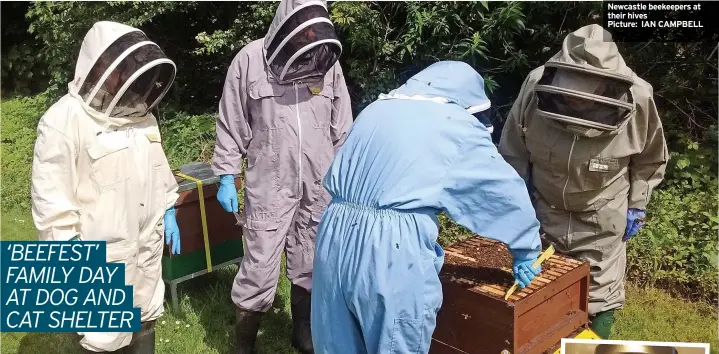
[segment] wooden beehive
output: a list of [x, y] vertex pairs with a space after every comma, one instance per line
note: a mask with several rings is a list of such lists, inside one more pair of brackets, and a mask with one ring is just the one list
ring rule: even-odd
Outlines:
[[[180, 177], [176, 177], [179, 186], [178, 190], [179, 198], [175, 205], [177, 222], [180, 232], [180, 254], [171, 254], [169, 245], [164, 247], [163, 258], [163, 279], [169, 281], [203, 270], [207, 268], [205, 246], [202, 225], [198, 190], [196, 182]], [[211, 259], [213, 265], [224, 263], [237, 258], [243, 256], [242, 227], [238, 225], [234, 214], [226, 212], [216, 199], [219, 178], [215, 176], [208, 164], [192, 164], [181, 167], [180, 170], [183, 174], [202, 180], [205, 210]], [[235, 178], [235, 185], [237, 189], [241, 187], [240, 178]]]
[[438, 315], [430, 352], [432, 354], [537, 354], [549, 352], [564, 338], [588, 325], [588, 302], [589, 264], [556, 253], [543, 263], [541, 272], [527, 289], [518, 289], [508, 300], [504, 300], [505, 293], [512, 285], [511, 256], [505, 245], [499, 242], [479, 237], [475, 237], [451, 246], [445, 250], [445, 263], [440, 274], [443, 290], [443, 303]]

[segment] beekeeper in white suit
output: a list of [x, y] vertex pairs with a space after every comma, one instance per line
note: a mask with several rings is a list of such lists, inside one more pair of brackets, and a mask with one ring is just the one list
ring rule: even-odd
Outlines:
[[165, 95], [176, 74], [175, 64], [140, 30], [115, 22], [98, 22], [92, 27], [83, 40], [76, 66], [74, 79], [69, 85], [69, 92], [49, 109], [39, 122], [32, 169], [32, 215], [41, 240], [62, 241], [72, 240], [93, 241], [106, 241], [108, 262], [125, 264], [125, 283], [133, 287], [134, 306], [141, 308], [141, 332], [97, 332], [81, 333], [81, 344], [88, 352], [110, 352], [122, 349], [122, 353], [154, 353], [154, 322], [163, 312], [164, 285], [161, 278], [162, 235], [175, 253], [179, 253], [180, 247], [174, 205], [178, 197], [176, 183], [163, 150], [157, 122], [151, 111]]

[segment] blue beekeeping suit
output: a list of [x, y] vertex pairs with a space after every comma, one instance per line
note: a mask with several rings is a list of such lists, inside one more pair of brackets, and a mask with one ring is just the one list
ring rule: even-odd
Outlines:
[[315, 353], [428, 353], [437, 313], [443, 300], [438, 274], [443, 263], [443, 251], [437, 243], [438, 229], [437, 214], [443, 211], [454, 220], [474, 232], [506, 243], [515, 257], [536, 258], [540, 252], [539, 226], [523, 180], [499, 155], [486, 127], [470, 113], [489, 106], [481, 76], [467, 64], [459, 62], [438, 62], [409, 79], [407, 83], [368, 106], [357, 119], [323, 180], [332, 200], [319, 225], [314, 263], [312, 306], [312, 332]]

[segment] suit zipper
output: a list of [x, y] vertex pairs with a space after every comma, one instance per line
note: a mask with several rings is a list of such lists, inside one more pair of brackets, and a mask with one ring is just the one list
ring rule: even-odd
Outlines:
[[[573, 152], [574, 147], [578, 136], [574, 135], [568, 158], [567, 165], [567, 178], [562, 192], [562, 196], [564, 208], [564, 211], [568, 209], [566, 201], [566, 191], [571, 173], [570, 174], [571, 168], [571, 160]], [[571, 242], [571, 226], [572, 214], [570, 210], [568, 218], [567, 233], [568, 241]]]
[[293, 82], [295, 92], [296, 102], [295, 106], [296, 110], [296, 117], [298, 128], [298, 198], [300, 199], [303, 197], [301, 196], [302, 190], [301, 186], [302, 172], [302, 123], [300, 117], [299, 109], [299, 105], [298, 82]]

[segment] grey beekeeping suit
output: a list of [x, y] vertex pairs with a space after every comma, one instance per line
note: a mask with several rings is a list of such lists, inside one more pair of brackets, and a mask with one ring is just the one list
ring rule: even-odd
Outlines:
[[668, 158], [668, 153], [661, 122], [653, 98], [651, 85], [636, 75], [626, 64], [608, 33], [598, 25], [588, 25], [566, 36], [560, 51], [543, 66], [532, 71], [526, 79], [504, 127], [499, 148], [501, 154], [529, 184], [537, 215], [547, 239], [560, 252], [590, 261], [591, 273], [589, 311], [591, 315], [620, 308], [625, 302], [624, 275], [626, 264], [626, 246], [622, 239], [625, 231], [628, 208], [645, 209], [654, 188], [662, 181]]
[[217, 140], [213, 161], [213, 169], [217, 175], [240, 174], [242, 158], [246, 158], [244, 213], [245, 255], [232, 288], [232, 299], [239, 309], [262, 313], [269, 309], [275, 296], [282, 250], [286, 249], [288, 276], [293, 285], [293, 294], [310, 291], [315, 237], [318, 224], [330, 198], [321, 182], [333, 158], [336, 150], [342, 143], [352, 122], [350, 99], [338, 59], [342, 49], [329, 18], [325, 1], [282, 0], [266, 37], [251, 42], [238, 53], [229, 68], [219, 109], [220, 113], [217, 123]]

